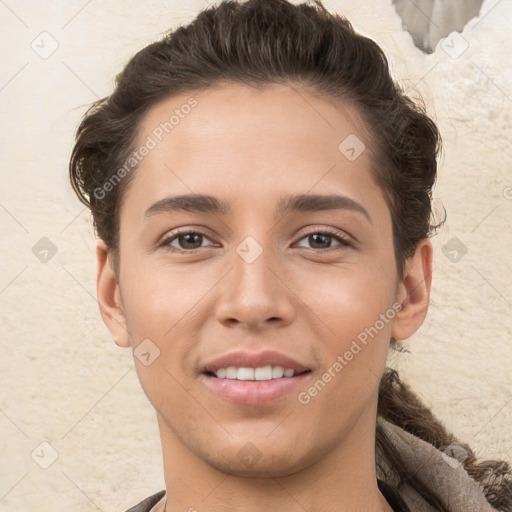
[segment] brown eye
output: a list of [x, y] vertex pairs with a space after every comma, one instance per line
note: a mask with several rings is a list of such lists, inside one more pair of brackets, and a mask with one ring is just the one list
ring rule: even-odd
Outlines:
[[[301, 238], [301, 240], [307, 239], [307, 241], [311, 246], [312, 249], [316, 249], [325, 250], [333, 248], [340, 245], [342, 249], [343, 248], [352, 246], [351, 242], [344, 236], [337, 232], [335, 233], [329, 230], [322, 231], [318, 231], [312, 232], [308, 234]], [[338, 243], [333, 246], [331, 242], [335, 239]]]
[[203, 247], [202, 242], [206, 239], [210, 240], [205, 233], [198, 231], [179, 231], [181, 232], [176, 232], [163, 240], [160, 246], [170, 250], [175, 250], [179, 252], [191, 252]]

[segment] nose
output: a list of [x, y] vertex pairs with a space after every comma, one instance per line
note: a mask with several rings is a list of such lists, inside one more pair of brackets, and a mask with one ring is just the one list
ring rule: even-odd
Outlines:
[[282, 262], [270, 257], [269, 250], [260, 245], [254, 238], [250, 237], [240, 244], [234, 252], [229, 271], [219, 284], [216, 305], [216, 316], [218, 321], [227, 326], [234, 324], [241, 324], [250, 329], [263, 329], [267, 326], [279, 324], [283, 326], [291, 323], [296, 314], [295, 297], [291, 283], [287, 282], [287, 275]]

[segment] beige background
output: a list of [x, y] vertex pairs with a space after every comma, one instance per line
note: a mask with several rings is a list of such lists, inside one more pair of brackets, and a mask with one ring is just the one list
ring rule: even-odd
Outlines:
[[[88, 214], [71, 191], [66, 172], [74, 130], [88, 103], [111, 92], [114, 76], [131, 55], [172, 26], [189, 20], [207, 4], [202, 0], [182, 2], [165, 0], [100, 2], [96, 0], [38, 2], [0, 1], [1, 64], [0, 69], [0, 230], [0, 328], [1, 343], [0, 372], [0, 511], [123, 511], [146, 496], [164, 488], [159, 439], [154, 414], [138, 383], [131, 353], [115, 346], [100, 317], [95, 297], [95, 241]], [[512, 185], [512, 68], [510, 60], [512, 9], [511, 0], [485, 0], [478, 18], [471, 20], [461, 35], [453, 34], [441, 41], [432, 55], [425, 55], [413, 45], [411, 36], [405, 32], [389, 0], [326, 1], [325, 6], [347, 15], [358, 29], [373, 38], [386, 49], [396, 75], [413, 96], [421, 93], [443, 132], [445, 147], [436, 195], [449, 213], [445, 228], [434, 238], [435, 264], [431, 309], [423, 327], [408, 343], [410, 353], [390, 356], [390, 361], [456, 435], [469, 442], [482, 457], [512, 458]], [[48, 237], [57, 252], [43, 253]]]

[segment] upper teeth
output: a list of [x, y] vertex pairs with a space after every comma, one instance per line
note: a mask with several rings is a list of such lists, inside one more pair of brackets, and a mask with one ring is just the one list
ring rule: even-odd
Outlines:
[[241, 367], [239, 368], [235, 367], [221, 368], [214, 372], [217, 378], [222, 378], [244, 380], [267, 380], [276, 379], [284, 377], [292, 377], [295, 373], [293, 369], [286, 368], [279, 366], [266, 366], [257, 368]]

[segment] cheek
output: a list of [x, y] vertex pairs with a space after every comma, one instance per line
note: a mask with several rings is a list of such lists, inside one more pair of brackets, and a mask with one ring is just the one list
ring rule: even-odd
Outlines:
[[396, 280], [394, 261], [390, 257], [389, 261], [368, 259], [365, 263], [339, 272], [311, 275], [304, 279], [301, 295], [318, 320], [317, 324], [322, 331], [315, 341], [322, 354], [322, 368], [317, 376], [320, 381], [312, 388], [304, 389], [303, 401], [311, 400], [312, 410], [318, 409], [317, 414], [332, 414], [329, 409], [336, 404], [337, 416], [336, 421], [347, 421], [342, 417], [349, 411], [353, 411], [364, 404], [374, 395], [387, 359], [392, 322], [397, 312], [393, 308], [395, 296]]
[[293, 289], [303, 302], [317, 317], [331, 337], [342, 342], [354, 337], [366, 328], [371, 326], [379, 319], [379, 315], [386, 312], [392, 306], [396, 290], [396, 279], [393, 260], [386, 261], [368, 257], [362, 259], [355, 264], [332, 268], [312, 267], [298, 275]]
[[313, 423], [322, 418], [325, 437], [340, 435], [356, 422], [371, 400], [376, 396], [381, 376], [386, 364], [392, 321], [396, 314], [394, 307], [394, 274], [367, 267], [365, 271], [355, 271], [336, 278], [316, 280], [317, 285], [315, 293], [309, 296], [307, 304], [318, 315], [323, 332], [315, 341], [321, 348], [322, 365], [314, 379], [299, 391], [297, 398], [306, 415], [304, 421]]
[[[198, 295], [204, 295], [207, 291], [191, 282], [189, 274], [167, 270], [127, 264], [123, 292], [123, 302], [129, 329], [130, 340], [134, 351], [134, 360], [140, 384], [149, 400], [157, 410], [178, 409], [184, 413], [189, 410], [190, 397], [183, 387], [187, 380], [193, 373], [194, 368], [191, 356], [197, 341], [196, 333], [198, 324], [194, 308], [199, 299]], [[206, 421], [201, 417], [193, 421]], [[184, 378], [184, 368], [187, 373], [187, 379]], [[195, 409], [185, 413], [192, 415]]]
[[[151, 264], [141, 258], [126, 258], [121, 282], [126, 284], [123, 288], [123, 299], [131, 343], [134, 350], [135, 362], [141, 384], [151, 401], [159, 399], [163, 392], [174, 400], [179, 400], [183, 390], [178, 383], [195, 377], [196, 363], [194, 357], [197, 347], [204, 335], [205, 314], [211, 314], [213, 304], [208, 302], [208, 311], [206, 311], [205, 301], [218, 279], [218, 273], [205, 274], [206, 266], [201, 270], [199, 266]], [[143, 342], [150, 345], [159, 356], [147, 367], [137, 359], [138, 347]]]
[[141, 337], [154, 337], [162, 340], [170, 336], [179, 325], [192, 311], [199, 298], [207, 293], [209, 288], [202, 275], [198, 275], [194, 268], [188, 268], [184, 265], [150, 265], [141, 258], [130, 261], [127, 257], [125, 268], [123, 295], [127, 315], [130, 319], [133, 341], [137, 344]]

